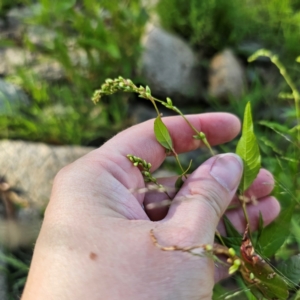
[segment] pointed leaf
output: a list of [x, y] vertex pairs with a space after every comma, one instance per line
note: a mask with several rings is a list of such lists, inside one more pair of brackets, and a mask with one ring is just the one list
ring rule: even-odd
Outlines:
[[238, 254], [241, 243], [242, 239], [242, 236], [233, 225], [229, 219], [226, 215], [223, 215], [223, 220], [226, 232], [226, 236], [224, 238], [222, 235], [222, 238], [228, 248], [234, 248], [234, 249]]
[[230, 237], [234, 237], [239, 238], [239, 241], [241, 244], [242, 236], [233, 225], [229, 219], [226, 215], [223, 215], [224, 226], [225, 226], [227, 236]]
[[256, 177], [260, 169], [261, 163], [261, 159], [258, 144], [253, 129], [253, 125], [251, 111], [251, 107], [250, 102], [248, 102], [245, 109], [243, 124], [242, 135], [239, 141], [237, 146], [236, 153], [243, 159], [244, 165], [244, 170], [242, 179], [239, 188], [240, 192], [243, 193], [252, 183]]
[[261, 247], [259, 243], [258, 244], [259, 239], [261, 236], [264, 228], [264, 224], [263, 217], [261, 211], [259, 211], [259, 221], [258, 228], [257, 232], [256, 245], [255, 245], [258, 251], [261, 252]]
[[154, 124], [154, 130], [155, 136], [158, 142], [165, 148], [170, 151], [173, 151], [173, 147], [172, 140], [169, 133], [167, 128], [161, 119], [161, 117], [159, 116], [155, 119]]
[[299, 254], [291, 257], [285, 261], [284, 261], [279, 264], [278, 263], [277, 269], [285, 276], [289, 279], [293, 287], [296, 287], [300, 282], [300, 254]]
[[[239, 237], [229, 237], [225, 236], [227, 237], [222, 236], [222, 239], [225, 244], [228, 248], [233, 248], [237, 254], [238, 255], [239, 255], [241, 242], [241, 237], [237, 238]], [[219, 240], [218, 238], [219, 242], [221, 242], [220, 239]]]
[[268, 121], [262, 120], [264, 121], [260, 121], [259, 124], [264, 126], [273, 130], [276, 130], [282, 133], [287, 133], [290, 129], [286, 125], [277, 123], [275, 122]]
[[279, 216], [276, 220], [266, 227], [264, 229], [258, 241], [261, 246], [263, 256], [270, 257], [276, 253], [276, 252], [281, 246], [285, 241], [287, 237], [290, 233], [290, 224], [291, 218], [294, 212], [295, 204], [291, 203], [288, 207], [282, 210]]

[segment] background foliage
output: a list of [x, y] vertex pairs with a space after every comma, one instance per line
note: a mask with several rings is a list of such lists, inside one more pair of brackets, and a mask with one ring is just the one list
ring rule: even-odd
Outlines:
[[[98, 137], [107, 138], [124, 126], [123, 120], [126, 114], [126, 97], [117, 96], [100, 107], [95, 107], [90, 100], [92, 92], [106, 78], [123, 74], [127, 77], [135, 78], [135, 66], [141, 50], [139, 42], [147, 17], [146, 11], [142, 9], [139, 0], [127, 1], [101, 1], [89, 0], [77, 2], [72, 0], [57, 1], [43, 0], [30, 5], [31, 11], [28, 17], [24, 18], [24, 23], [28, 26], [47, 30], [44, 32], [50, 36], [37, 45], [31, 41], [27, 33], [20, 42], [22, 47], [35, 55], [43, 55], [43, 59], [49, 59], [49, 63], [57, 63], [64, 72], [64, 78], [58, 82], [50, 83], [42, 79], [27, 66], [20, 67], [9, 80], [21, 86], [32, 97], [32, 105], [15, 115], [0, 118], [1, 131], [0, 136], [5, 137], [42, 141], [54, 144], [88, 144]], [[40, 31], [42, 36], [44, 31]]]

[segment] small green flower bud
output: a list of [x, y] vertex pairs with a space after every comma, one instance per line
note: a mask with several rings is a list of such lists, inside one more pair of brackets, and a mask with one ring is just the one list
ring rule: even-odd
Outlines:
[[205, 246], [205, 250], [208, 251], [212, 251], [213, 247], [212, 246], [208, 244], [208, 245]]
[[233, 265], [237, 266], [238, 268], [241, 264], [241, 260], [240, 259], [236, 259], [235, 261], [234, 259]]
[[149, 87], [150, 86], [146, 86], [146, 94], [147, 96], [151, 96], [151, 91]]
[[252, 280], [256, 279], [255, 278], [254, 274], [252, 273], [250, 273], [249, 278]]
[[231, 256], [235, 256], [236, 254], [235, 250], [233, 248], [229, 248], [228, 251], [228, 252]]
[[228, 275], [231, 275], [237, 271], [238, 269], [238, 267], [234, 265], [232, 265], [229, 269], [228, 273], [230, 274]]
[[201, 133], [200, 131], [199, 136], [201, 139], [206, 139], [206, 135], [202, 132]]
[[138, 166], [138, 162], [134, 162], [134, 166], [137, 167]]
[[172, 101], [168, 96], [166, 99], [168, 104], [171, 106], [173, 105]]
[[127, 156], [130, 161], [133, 162], [135, 160], [132, 158], [133, 157], [129, 155]]

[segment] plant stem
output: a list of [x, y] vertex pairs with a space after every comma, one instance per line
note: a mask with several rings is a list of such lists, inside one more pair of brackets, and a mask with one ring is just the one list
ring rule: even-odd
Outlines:
[[172, 151], [176, 160], [176, 161], [178, 164], [181, 170], [184, 175], [185, 178], [187, 178], [187, 175], [183, 173], [185, 173], [185, 171], [182, 166], [179, 159], [178, 155], [173, 148]]
[[251, 62], [257, 59], [258, 57], [263, 56], [268, 57], [274, 65], [278, 68], [280, 73], [290, 88], [295, 102], [296, 117], [297, 123], [297, 133], [298, 145], [300, 141], [300, 95], [295, 84], [287, 72], [285, 67], [284, 66], [278, 58], [278, 56], [273, 54], [272, 52], [265, 49], [260, 49], [251, 56], [249, 57], [248, 61]]
[[221, 235], [217, 229], [215, 232], [215, 234], [218, 238], [223, 246], [227, 247]]
[[243, 195], [241, 196], [240, 197], [241, 200], [240, 200], [242, 204], [242, 208], [243, 212], [246, 222], [249, 226], [248, 232], [249, 234], [250, 240], [253, 241], [252, 239], [252, 235], [250, 227], [250, 222], [249, 217], [247, 211], [246, 205], [246, 201], [244, 199], [245, 196]]

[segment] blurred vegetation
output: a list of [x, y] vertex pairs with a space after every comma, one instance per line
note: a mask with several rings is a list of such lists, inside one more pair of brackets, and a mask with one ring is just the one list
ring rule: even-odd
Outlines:
[[236, 47], [243, 42], [248, 41], [253, 41], [261, 43], [264, 48], [276, 49], [277, 53], [288, 58], [295, 58], [299, 53], [299, 43], [300, 33], [299, 29], [300, 17], [300, 0], [248, 0], [244, 1], [234, 0], [208, 0], [204, 1], [190, 0], [160, 0], [157, 6], [157, 9], [163, 26], [185, 38], [191, 45], [211, 55], [216, 51], [220, 51], [225, 47]]
[[57, 63], [63, 72], [63, 78], [58, 82], [49, 82], [36, 74], [27, 66], [19, 67], [15, 74], [7, 79], [22, 87], [28, 94], [32, 100], [32, 104], [18, 113], [0, 117], [0, 137], [19, 138], [56, 144], [89, 144], [99, 137], [108, 138], [123, 127], [126, 114], [126, 103], [127, 97], [116, 96], [108, 103], [103, 102], [101, 107], [96, 107], [91, 103], [90, 99], [93, 92], [105, 78], [121, 75], [135, 78], [135, 68], [141, 49], [139, 41], [148, 15], [145, 10], [141, 8], [140, 0], [126, 1], [109, 0], [99, 1], [93, 0], [77, 1], [71, 0], [57, 1], [43, 0], [35, 3], [26, 2], [30, 10], [30, 15], [23, 19], [27, 27], [45, 29], [41, 33], [41, 42], [37, 44], [31, 42], [29, 35], [25, 33], [23, 39], [19, 42], [23, 48], [36, 55], [42, 55], [43, 61], [49, 59], [49, 64]]

